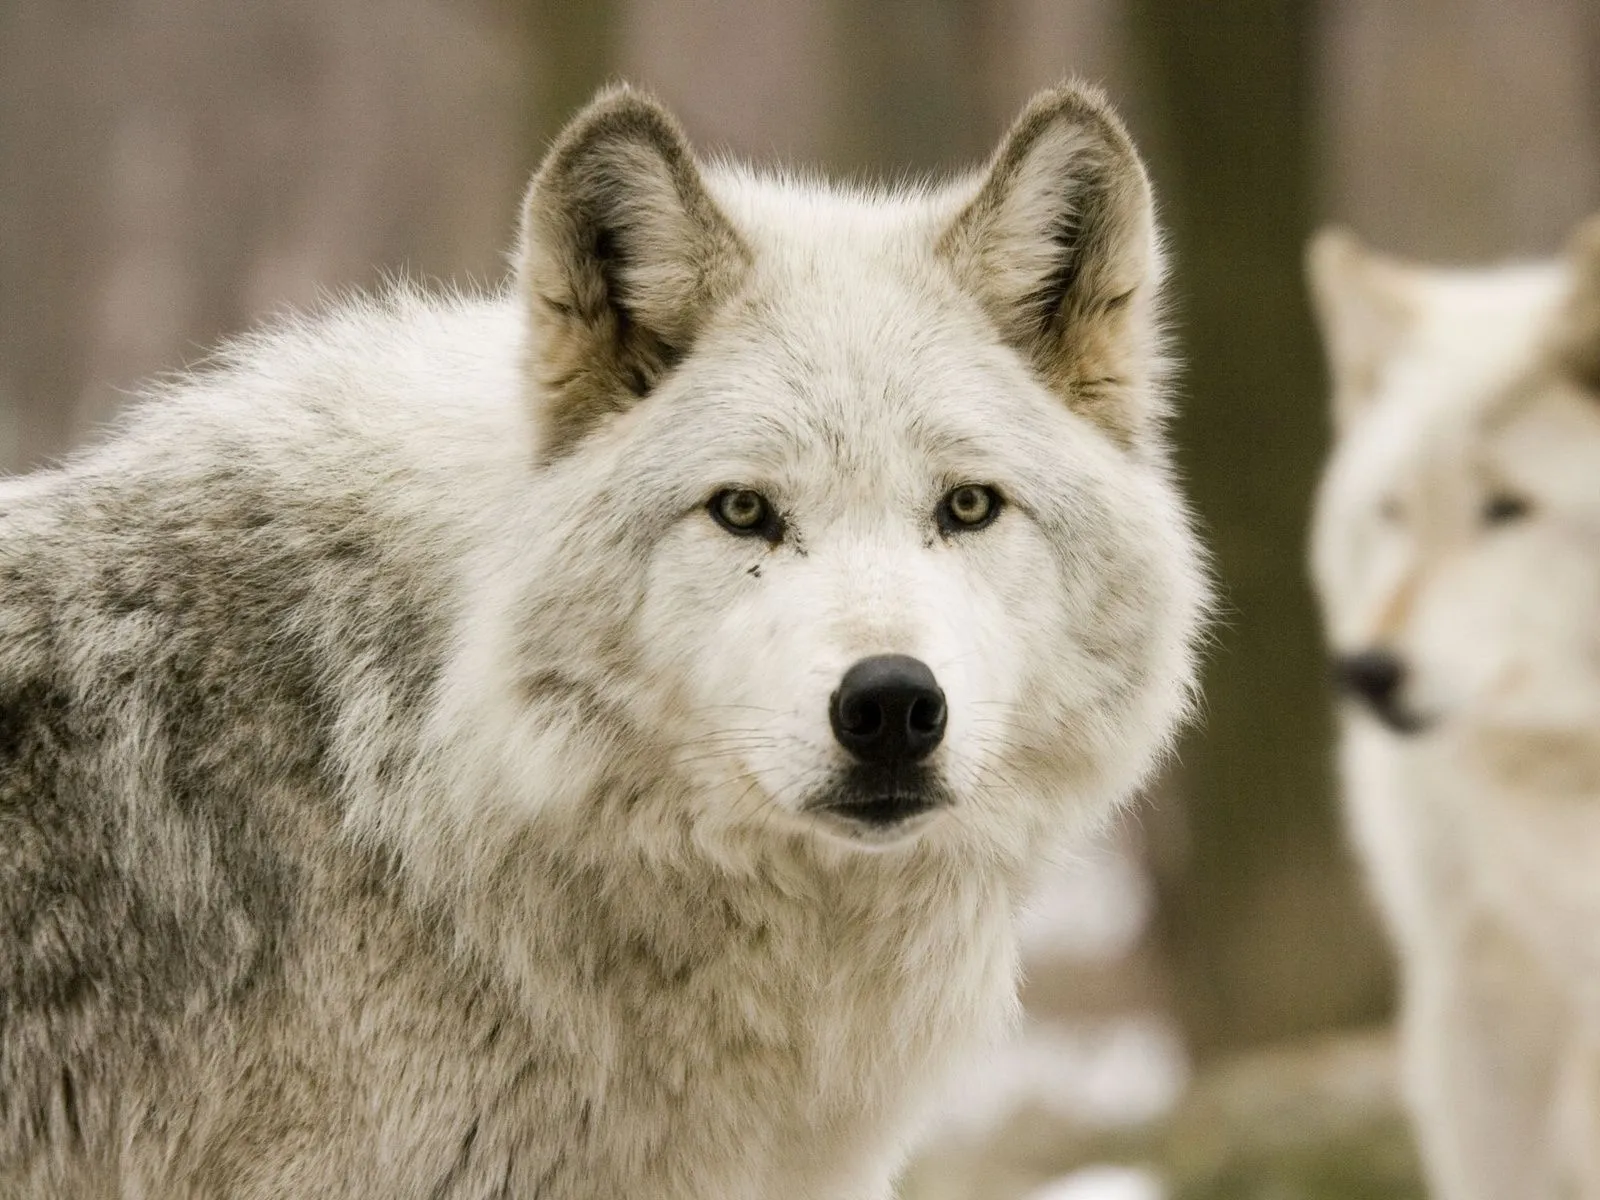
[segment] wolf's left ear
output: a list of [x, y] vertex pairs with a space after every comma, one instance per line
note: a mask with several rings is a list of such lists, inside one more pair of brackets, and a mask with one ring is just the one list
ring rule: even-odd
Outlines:
[[608, 415], [623, 410], [647, 393], [689, 349], [710, 313], [735, 289], [749, 262], [749, 252], [706, 190], [686, 138], [672, 117], [649, 96], [625, 86], [602, 93], [565, 128], [539, 169], [525, 199], [517, 278], [530, 312], [531, 356], [542, 458], [558, 457]]
[[1098, 89], [1068, 84], [1036, 96], [1004, 138], [970, 200], [941, 235], [937, 248], [967, 289], [977, 295], [1006, 342], [1025, 355], [1064, 401], [1126, 444], [1136, 444], [1162, 417], [1159, 392], [1151, 383], [1161, 363], [1156, 307], [1162, 271], [1149, 178], [1126, 130]]
[[1556, 348], [1561, 365], [1585, 387], [1600, 393], [1600, 215], [1595, 215], [1581, 224], [1570, 241], [1567, 255], [1572, 275], [1572, 288], [1557, 327]]

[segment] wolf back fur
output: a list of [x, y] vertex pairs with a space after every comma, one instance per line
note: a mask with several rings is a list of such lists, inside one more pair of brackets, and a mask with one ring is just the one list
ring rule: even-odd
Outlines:
[[[532, 184], [513, 281], [487, 297], [428, 297], [403, 289], [250, 336], [139, 407], [108, 440], [57, 469], [0, 483], [0, 1194], [10, 1197], [476, 1197], [880, 1200], [944, 1078], [1003, 1032], [1015, 1012], [1015, 913], [1032, 870], [1096, 826], [1147, 776], [1192, 701], [1192, 648], [1206, 598], [1199, 553], [1166, 465], [1155, 310], [1161, 267], [1145, 173], [1119, 122], [1093, 90], [1065, 86], [1035, 100], [986, 170], [943, 187], [879, 194], [696, 161], [672, 118], [636, 90], [605, 93], [563, 133]], [[930, 766], [950, 803], [881, 837], [819, 816], [847, 757], [828, 730], [829, 695], [860, 656], [916, 654], [937, 672], [950, 714]], [[782, 516], [782, 538], [733, 537], [708, 515], [707, 499], [728, 486], [759, 488]], [[994, 486], [1004, 505], [989, 529], [953, 534], [936, 523], [941, 493], [970, 480]]]

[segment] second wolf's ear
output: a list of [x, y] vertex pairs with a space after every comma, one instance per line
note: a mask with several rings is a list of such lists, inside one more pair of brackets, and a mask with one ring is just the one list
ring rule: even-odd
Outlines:
[[531, 362], [541, 458], [558, 457], [609, 414], [622, 411], [653, 388], [661, 376], [686, 354], [710, 313], [737, 287], [750, 258], [739, 237], [707, 192], [685, 137], [672, 117], [647, 95], [623, 86], [601, 94], [565, 128], [539, 169], [525, 199], [517, 278], [533, 322]]
[[937, 247], [965, 287], [977, 296], [1007, 343], [1022, 353], [1065, 402], [1125, 444], [1137, 444], [1163, 415], [1152, 377], [1161, 365], [1156, 306], [1162, 270], [1149, 181], [1131, 139], [1103, 96], [1095, 89], [1070, 84], [1041, 94], [1031, 102], [1003, 140], [970, 200], [942, 233]]
[[1322, 335], [1332, 390], [1332, 412], [1336, 429], [1346, 429], [1374, 397], [1379, 373], [1399, 345], [1416, 316], [1409, 267], [1370, 250], [1346, 229], [1329, 227], [1312, 236], [1306, 250], [1306, 274], [1313, 309]]
[[1567, 255], [1572, 275], [1572, 287], [1557, 329], [1556, 348], [1562, 367], [1588, 389], [1600, 394], [1600, 215], [1595, 215], [1580, 225], [1570, 242]]

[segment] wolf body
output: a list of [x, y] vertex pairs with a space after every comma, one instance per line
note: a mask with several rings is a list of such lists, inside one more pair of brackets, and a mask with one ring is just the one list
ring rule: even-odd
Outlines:
[[1316, 505], [1312, 563], [1344, 690], [1342, 768], [1351, 831], [1399, 954], [1402, 989], [1400, 1027], [1404, 1084], [1433, 1187], [1442, 1200], [1519, 1200], [1600, 1196], [1600, 1058], [1595, 1057], [1600, 1020], [1600, 223], [1586, 225], [1560, 260], [1477, 270], [1423, 268], [1370, 252], [1342, 231], [1324, 232], [1310, 249], [1310, 277], [1332, 365], [1336, 441]]
[[883, 1198], [919, 1119], [947, 1075], [1002, 1033], [1015, 1012], [1015, 914], [1032, 869], [1102, 822], [1151, 769], [1189, 704], [1204, 571], [1163, 450], [1157, 243], [1143, 168], [1116, 118], [1092, 90], [1045, 93], [1023, 114], [986, 170], [942, 188], [882, 195], [696, 163], [672, 119], [636, 90], [604, 94], [558, 140], [530, 189], [513, 281], [494, 296], [437, 299], [402, 291], [258, 334], [142, 405], [112, 437], [64, 466], [0, 485], [0, 1194], [10, 1197]]

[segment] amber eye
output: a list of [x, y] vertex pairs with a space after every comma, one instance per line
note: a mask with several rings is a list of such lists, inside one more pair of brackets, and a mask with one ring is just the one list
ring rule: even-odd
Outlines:
[[725, 489], [713, 496], [708, 505], [709, 512], [724, 529], [738, 536], [761, 536], [776, 542], [781, 534], [781, 525], [771, 504], [761, 493], [750, 489]]
[[944, 532], [962, 532], [980, 529], [992, 523], [999, 513], [1002, 504], [1000, 496], [993, 488], [979, 484], [963, 484], [951, 490], [942, 500], [938, 510], [938, 523]]
[[1490, 497], [1485, 503], [1482, 510], [1482, 518], [1485, 524], [1492, 525], [1509, 524], [1526, 518], [1531, 513], [1531, 506], [1527, 500], [1510, 493], [1500, 493]]

